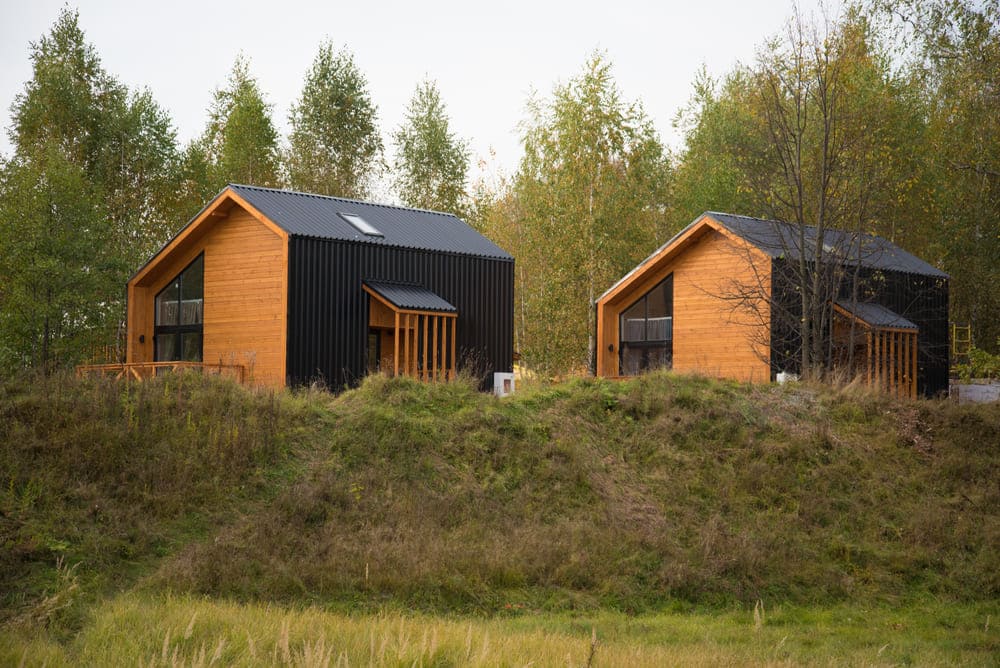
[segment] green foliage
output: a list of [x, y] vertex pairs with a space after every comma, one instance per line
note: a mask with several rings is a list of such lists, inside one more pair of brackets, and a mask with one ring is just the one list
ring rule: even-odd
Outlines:
[[593, 359], [594, 299], [659, 244], [663, 234], [669, 171], [664, 149], [639, 103], [625, 103], [612, 77], [611, 66], [600, 54], [593, 54], [579, 76], [555, 88], [551, 101], [533, 101], [524, 128], [524, 157], [512, 187], [517, 201], [509, 235], [498, 231], [498, 236], [517, 236], [512, 249], [520, 267], [516, 287], [520, 307], [516, 315], [521, 352], [528, 365], [546, 374], [584, 368]]
[[[968, 352], [968, 363], [957, 365], [956, 369], [960, 378], [967, 382], [972, 379], [1000, 379], [1000, 354], [992, 354], [973, 345]], [[1000, 341], [996, 347], [1000, 348]]]
[[915, 78], [920, 81], [929, 104], [929, 145], [933, 148], [928, 157], [936, 182], [934, 220], [943, 268], [951, 274], [951, 318], [970, 323], [978, 340], [984, 341], [990, 353], [1000, 353], [1000, 347], [990, 345], [1000, 339], [1000, 283], [997, 279], [997, 268], [1000, 264], [1000, 143], [1000, 117], [996, 92], [1000, 87], [1000, 1], [988, 0], [981, 2], [960, 2], [892, 3], [889, 7], [905, 15], [921, 57], [910, 66]]
[[176, 231], [179, 225], [176, 201], [179, 159], [174, 128], [168, 114], [157, 104], [148, 90], [131, 92], [128, 99], [103, 123], [107, 138], [101, 149], [99, 172], [92, 180], [101, 191], [111, 230], [108, 248], [121, 263], [122, 271], [117, 275], [118, 286], [123, 285], [132, 271], [146, 262]]
[[742, 178], [732, 147], [739, 142], [749, 123], [749, 110], [743, 99], [747, 86], [745, 70], [737, 69], [726, 77], [721, 91], [718, 82], [712, 79], [703, 66], [695, 80], [693, 94], [686, 107], [679, 112], [674, 122], [675, 127], [683, 131], [685, 148], [676, 165], [671, 203], [671, 232], [677, 232], [705, 211], [740, 212], [749, 215], [758, 209]]
[[449, 212], [464, 217], [466, 208], [469, 152], [466, 142], [450, 131], [448, 118], [436, 82], [426, 79], [418, 85], [407, 109], [404, 123], [392, 134], [396, 147], [395, 171], [395, 188], [406, 206]]
[[289, 118], [291, 129], [286, 162], [290, 187], [301, 191], [351, 198], [365, 198], [371, 191], [372, 181], [382, 170], [383, 143], [378, 128], [377, 108], [370, 98], [365, 77], [359, 70], [347, 48], [335, 53], [331, 43], [322, 43], [306, 77], [300, 99], [292, 108]]
[[212, 175], [213, 167], [200, 140], [192, 140], [185, 148], [180, 157], [177, 176], [177, 188], [174, 199], [174, 207], [177, 222], [191, 220], [220, 190]]
[[236, 59], [225, 88], [216, 89], [209, 113], [209, 123], [199, 145], [207, 159], [210, 189], [217, 192], [228, 183], [239, 183], [259, 186], [272, 187], [280, 184], [280, 165], [277, 134], [270, 116], [271, 106], [266, 103], [256, 81], [249, 72], [249, 61], [242, 55]]
[[112, 112], [122, 106], [127, 96], [127, 89], [103, 69], [94, 48], [85, 41], [85, 37], [78, 24], [78, 14], [64, 7], [49, 33], [31, 45], [32, 79], [26, 82], [24, 91], [16, 97], [12, 110], [13, 127], [9, 130], [17, 152], [24, 151], [31, 153], [35, 147], [51, 144], [58, 145], [67, 159], [91, 174], [98, 172], [103, 144], [109, 138], [105, 122]]
[[16, 156], [0, 173], [0, 236], [4, 241], [0, 249], [0, 369], [8, 373], [27, 366], [47, 371], [58, 365], [81, 360], [93, 347], [113, 339], [121, 309], [119, 303], [102, 301], [104, 296], [117, 296], [119, 279], [123, 273], [121, 262], [110, 249], [111, 233], [97, 192], [91, 187], [82, 168], [69, 161], [53, 138], [43, 145], [33, 144], [34, 154]]
[[79, 28], [77, 13], [64, 8], [50, 32], [32, 45], [33, 76], [15, 101], [11, 134], [15, 142], [15, 154], [24, 157], [44, 150], [45, 146], [58, 145], [66, 160], [83, 170], [91, 188], [100, 193], [112, 232], [106, 241], [129, 268], [135, 266], [163, 243], [169, 230], [169, 195], [173, 189], [173, 171], [176, 161], [175, 134], [167, 114], [155, 101], [149, 91], [132, 92], [102, 68], [100, 59]]
[[133, 92], [105, 71], [93, 47], [86, 42], [75, 12], [64, 8], [49, 33], [31, 46], [32, 76], [12, 107], [14, 154], [5, 166], [0, 201], [4, 261], [0, 274], [4, 287], [0, 289], [0, 366], [35, 364], [45, 366], [77, 362], [92, 346], [114, 344], [125, 312], [122, 286], [129, 273], [165, 241], [171, 225], [176, 153], [174, 132], [168, 117], [147, 91]]

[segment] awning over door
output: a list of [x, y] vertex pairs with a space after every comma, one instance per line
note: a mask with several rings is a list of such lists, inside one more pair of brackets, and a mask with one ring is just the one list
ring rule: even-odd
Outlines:
[[402, 311], [421, 312], [457, 313], [457, 309], [443, 298], [431, 291], [418, 285], [393, 282], [365, 280], [364, 284], [370, 293], [374, 294], [392, 308]]
[[868, 303], [851, 303], [847, 301], [837, 301], [834, 306], [844, 314], [854, 318], [867, 326], [881, 329], [918, 330], [918, 326], [902, 316], [887, 308], [878, 304]]
[[456, 343], [458, 311], [453, 305], [432, 291], [419, 285], [393, 282], [364, 280], [363, 288], [370, 296], [369, 327], [380, 327], [387, 336], [391, 330], [391, 366], [393, 375], [407, 375], [424, 380], [449, 380], [456, 374]]
[[898, 396], [915, 398], [917, 390], [917, 346], [918, 326], [906, 318], [879, 304], [838, 301], [833, 303], [834, 319], [833, 336], [840, 363], [853, 358], [856, 373], [865, 373], [868, 383]]

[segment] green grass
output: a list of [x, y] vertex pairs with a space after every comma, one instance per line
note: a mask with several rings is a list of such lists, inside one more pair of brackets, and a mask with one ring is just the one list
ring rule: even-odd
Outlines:
[[249, 605], [202, 598], [128, 595], [101, 604], [73, 642], [64, 644], [42, 635], [30, 639], [14, 632], [0, 633], [0, 663], [7, 665], [202, 665], [255, 666], [259, 665], [488, 666], [559, 665], [632, 666], [809, 665], [920, 666], [991, 665], [1000, 652], [1000, 633], [986, 620], [995, 618], [1000, 607], [995, 604], [949, 605], [932, 602], [901, 608], [842, 605], [820, 608], [778, 606], [758, 614], [747, 608], [708, 611], [668, 612], [635, 616], [605, 611], [584, 614], [516, 612], [516, 616], [469, 618], [398, 613], [348, 615], [313, 608]]
[[744, 603], [764, 598], [814, 604], [859, 599], [891, 602], [924, 593], [962, 599], [987, 599], [998, 595], [997, 445], [1000, 441], [1000, 411], [995, 407], [968, 409], [924, 402], [902, 404], [864, 393], [748, 386], [660, 374], [627, 383], [575, 381], [499, 401], [461, 384], [426, 386], [403, 380], [371, 379], [360, 389], [327, 401], [328, 422], [306, 473], [276, 496], [274, 502], [203, 540], [189, 544], [150, 579], [158, 587], [245, 599], [334, 602], [377, 609], [387, 600], [425, 611], [492, 612], [514, 599], [543, 610], [610, 608], [637, 613], [677, 599], [712, 604]]
[[[843, 634], [851, 663], [884, 661], [864, 654], [888, 632], [887, 663], [906, 663], [908, 655], [939, 644], [945, 656], [965, 657], [918, 612], [929, 605], [929, 620], [959, 617], [968, 628], [1000, 595], [1000, 406], [898, 401], [853, 387], [753, 386], [659, 372], [623, 383], [587, 379], [531, 388], [503, 401], [475, 391], [475, 380], [436, 385], [376, 377], [337, 397], [318, 390], [287, 392], [251, 391], [219, 379], [180, 374], [134, 385], [63, 377], [0, 380], [0, 624], [15, 637], [44, 629], [48, 644], [33, 645], [29, 656], [66, 652], [70, 662], [85, 661], [79, 644], [121, 606], [161, 606], [174, 599], [255, 614], [261, 604], [283, 611], [324, 610], [341, 620], [400, 615], [420, 627], [471, 616], [501, 634], [554, 632], [575, 648], [578, 620], [608, 616], [600, 636], [612, 643], [615, 628], [632, 620], [668, 619], [649, 633], [664, 640], [689, 618], [697, 628], [742, 629], [755, 601], [767, 601], [769, 621], [757, 634], [776, 647], [784, 636], [769, 636], [785, 616], [802, 635], [792, 661], [811, 661], [837, 655]], [[897, 608], [905, 618], [900, 634], [843, 621], [865, 613], [888, 619]], [[741, 646], [717, 657], [728, 663], [784, 661]], [[991, 639], [989, 634], [972, 642], [974, 653]]]

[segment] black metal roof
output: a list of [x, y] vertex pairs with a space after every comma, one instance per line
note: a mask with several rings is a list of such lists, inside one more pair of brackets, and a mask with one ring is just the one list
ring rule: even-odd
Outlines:
[[430, 311], [457, 313], [457, 309], [447, 301], [435, 293], [419, 285], [394, 282], [365, 280], [363, 283], [399, 309], [407, 310]]
[[851, 313], [858, 319], [876, 328], [890, 328], [918, 330], [918, 326], [911, 321], [887, 308], [878, 304], [858, 302], [853, 304], [849, 301], [837, 300], [836, 304], [847, 312]]
[[[859, 261], [863, 267], [946, 278], [948, 274], [900, 248], [882, 237], [828, 229], [823, 232], [822, 241], [827, 258], [835, 257], [847, 265]], [[800, 256], [798, 228], [792, 224], [718, 212], [705, 212], [708, 216], [722, 224], [729, 230], [771, 256], [798, 260]], [[816, 241], [816, 227], [810, 226], [805, 228], [805, 245], [811, 257]]]
[[[514, 259], [509, 254], [454, 215], [450, 214], [291, 191], [236, 184], [229, 184], [232, 190], [290, 235], [437, 251], [502, 259]], [[347, 221], [339, 214], [355, 214], [379, 231], [382, 236], [366, 235]]]

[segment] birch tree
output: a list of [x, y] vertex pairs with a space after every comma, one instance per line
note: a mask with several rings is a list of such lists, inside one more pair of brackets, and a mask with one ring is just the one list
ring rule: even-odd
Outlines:
[[358, 68], [351, 53], [345, 49], [335, 52], [331, 43], [322, 44], [306, 76], [301, 96], [292, 108], [289, 118], [291, 129], [286, 162], [290, 187], [303, 191], [352, 198], [364, 198], [370, 194], [373, 180], [382, 172], [383, 143], [378, 128], [378, 112], [367, 89], [367, 81]]
[[215, 91], [209, 113], [209, 121], [200, 144], [209, 165], [209, 177], [214, 191], [218, 191], [227, 183], [239, 183], [258, 186], [273, 187], [280, 185], [280, 159], [277, 133], [271, 118], [272, 106], [266, 102], [257, 82], [250, 72], [248, 59], [240, 55], [234, 63], [226, 86]]
[[664, 231], [670, 168], [661, 142], [639, 103], [624, 101], [612, 77], [611, 64], [599, 53], [589, 57], [581, 74], [556, 88], [549, 100], [533, 99], [529, 104], [529, 116], [523, 126], [524, 155], [513, 186], [523, 220], [519, 222], [521, 232], [528, 240], [517, 260], [526, 268], [520, 284], [524, 307], [519, 326], [524, 333], [523, 352], [528, 363], [541, 371], [552, 373], [589, 367], [594, 360], [595, 298], [657, 245]]
[[443, 211], [465, 216], [468, 196], [467, 185], [469, 154], [468, 144], [452, 131], [445, 107], [435, 82], [426, 80], [418, 85], [407, 109], [404, 122], [393, 134], [396, 150], [394, 185], [404, 204], [413, 207]]
[[148, 91], [132, 91], [104, 69], [95, 48], [87, 42], [75, 11], [63, 8], [51, 29], [30, 47], [32, 75], [12, 105], [12, 123], [8, 130], [14, 154], [6, 161], [0, 193], [2, 256], [0, 267], [0, 307], [4, 322], [0, 329], [0, 345], [9, 364], [51, 366], [77, 361], [100, 344], [113, 345], [124, 324], [124, 282], [132, 271], [165, 241], [172, 225], [177, 157], [175, 134], [170, 119]]

